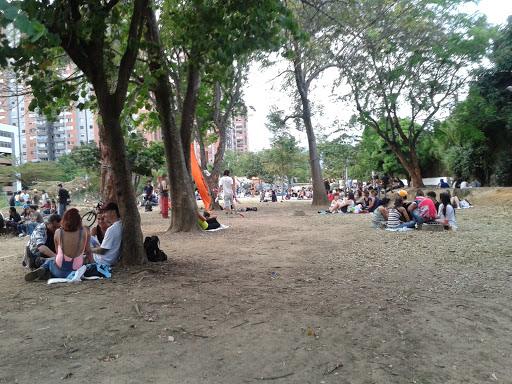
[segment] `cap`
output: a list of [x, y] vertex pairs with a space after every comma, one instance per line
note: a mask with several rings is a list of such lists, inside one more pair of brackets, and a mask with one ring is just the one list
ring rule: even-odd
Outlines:
[[36, 189], [34, 189], [33, 192], [38, 192], [38, 190]]
[[400, 190], [398, 193], [400, 196], [404, 198], [408, 196], [408, 193], [404, 190]]
[[115, 210], [119, 215], [119, 209], [117, 204], [113, 202], [107, 202], [109, 203], [105, 203], [99, 210], [101, 212], [112, 210]]

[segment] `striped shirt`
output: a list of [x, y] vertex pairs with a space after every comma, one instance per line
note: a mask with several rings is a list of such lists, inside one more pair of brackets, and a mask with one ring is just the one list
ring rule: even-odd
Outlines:
[[388, 219], [388, 228], [397, 228], [400, 224], [400, 213], [397, 208], [392, 208], [389, 210]]

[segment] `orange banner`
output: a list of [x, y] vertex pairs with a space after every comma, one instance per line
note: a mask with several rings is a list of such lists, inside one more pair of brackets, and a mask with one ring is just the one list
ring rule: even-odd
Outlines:
[[208, 212], [211, 212], [209, 208], [210, 207], [211, 199], [210, 195], [209, 190], [205, 182], [203, 174], [199, 166], [196, 156], [195, 157], [194, 145], [195, 144], [191, 143], [191, 169], [193, 178], [198, 189], [199, 194], [204, 204], [205, 208]]

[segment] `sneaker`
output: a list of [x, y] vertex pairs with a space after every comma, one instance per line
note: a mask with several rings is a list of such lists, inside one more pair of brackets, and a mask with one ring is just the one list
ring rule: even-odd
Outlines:
[[25, 237], [26, 235], [26, 233], [24, 232], [21, 233], [17, 236], [19, 237], [22, 238], [20, 237]]
[[49, 274], [49, 272], [46, 268], [42, 268], [42, 267], [32, 271], [25, 275], [25, 281], [32, 281], [38, 278], [42, 280], [45, 275], [47, 275], [47, 271]]

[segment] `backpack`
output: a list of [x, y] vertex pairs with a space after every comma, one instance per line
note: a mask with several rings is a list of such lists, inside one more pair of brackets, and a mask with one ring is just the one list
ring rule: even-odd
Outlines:
[[146, 237], [144, 242], [144, 246], [146, 253], [148, 261], [153, 262], [167, 261], [167, 255], [163, 251], [159, 249], [159, 238], [156, 236], [152, 236], [150, 237]]

